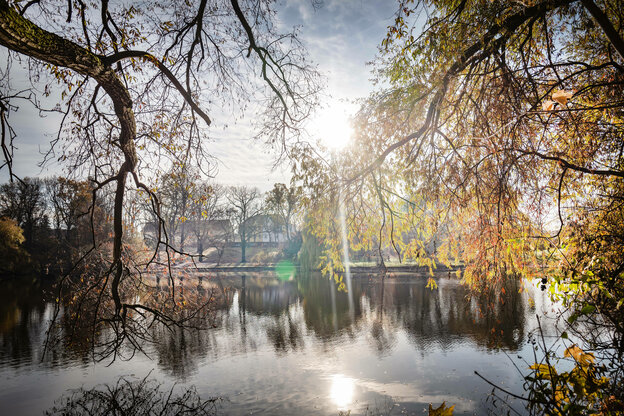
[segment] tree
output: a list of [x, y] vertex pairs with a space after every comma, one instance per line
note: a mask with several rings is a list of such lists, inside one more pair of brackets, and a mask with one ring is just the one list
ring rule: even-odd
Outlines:
[[[478, 292], [500, 291], [505, 280], [522, 276], [540, 279], [558, 290], [576, 318], [601, 313], [592, 319], [610, 334], [597, 348], [597, 336], [587, 340], [587, 344], [618, 368], [611, 372], [613, 391], [621, 391], [621, 354], [624, 337], [622, 307], [624, 262], [620, 254], [624, 248], [622, 199], [624, 195], [624, 100], [624, 31], [621, 1], [565, 0], [541, 0], [528, 2], [424, 0], [400, 1], [396, 19], [383, 42], [375, 73], [381, 87], [364, 102], [355, 120], [355, 145], [330, 167], [301, 160], [300, 178], [317, 184], [310, 199], [310, 206], [336, 206], [331, 184], [338, 184], [345, 201], [349, 201], [348, 221], [351, 241], [363, 240], [376, 230], [379, 244], [396, 250], [398, 257], [409, 254], [409, 247], [400, 247], [406, 233], [396, 224], [406, 220], [423, 223], [435, 229], [446, 223], [445, 251], [464, 263], [463, 281]], [[330, 230], [334, 222], [321, 216], [310, 216], [315, 236], [329, 235], [324, 258], [331, 261], [339, 253], [338, 234]], [[361, 222], [375, 205], [382, 218]]]
[[189, 209], [189, 219], [192, 220], [190, 233], [194, 235], [200, 262], [202, 261], [205, 248], [210, 247], [214, 247], [222, 252], [223, 247], [229, 240], [229, 228], [224, 228], [219, 220], [225, 221], [226, 215], [225, 209], [222, 206], [225, 190], [217, 184], [201, 183], [195, 187], [195, 191]]
[[[621, 31], [614, 22], [622, 16], [618, 2], [575, 1], [541, 1], [530, 4], [426, 2], [403, 5], [385, 42], [387, 63], [380, 67], [380, 75], [390, 81], [391, 88], [371, 98], [360, 117], [361, 142], [366, 149], [376, 148], [363, 173], [384, 165], [408, 184], [406, 194], [425, 194], [445, 203], [459, 227], [467, 269], [464, 278], [477, 288], [487, 281], [494, 282], [516, 273], [533, 275], [541, 269], [541, 261], [550, 256], [560, 260], [559, 266], [573, 274], [578, 266], [569, 267], [569, 233], [577, 222], [585, 223], [584, 230], [593, 230], [591, 224], [615, 221], [624, 189], [621, 102], [624, 54]], [[410, 19], [427, 3], [436, 10], [420, 35]], [[607, 280], [616, 281], [622, 261], [615, 261]], [[467, 22], [479, 22], [477, 31]], [[554, 215], [557, 224], [548, 224]]]
[[[476, 289], [485, 281], [495, 282], [515, 273], [541, 269], [535, 255], [545, 244], [553, 253], [561, 248], [559, 225], [572, 224], [565, 218], [586, 218], [586, 207], [609, 211], [621, 196], [623, 176], [621, 110], [622, 74], [622, 34], [615, 23], [621, 14], [618, 2], [568, 1], [540, 1], [527, 4], [502, 2], [400, 1], [396, 21], [382, 45], [382, 53], [377, 65], [377, 76], [385, 87], [367, 99], [355, 120], [356, 142], [337, 166], [319, 173], [323, 166], [303, 176], [312, 176], [321, 184], [341, 183], [346, 199], [354, 201], [353, 216], [363, 206], [376, 204], [387, 218], [374, 228], [385, 228], [404, 217], [401, 202], [419, 209], [429, 205], [417, 215], [430, 224], [450, 223], [456, 225], [448, 233], [452, 247], [461, 243], [462, 260], [467, 264], [464, 279]], [[400, 237], [387, 237], [384, 244], [392, 246]], [[426, 9], [428, 16], [424, 27], [418, 18]], [[547, 224], [554, 213], [559, 223], [557, 227]], [[340, 183], [331, 172], [338, 172], [343, 179]]]
[[0, 273], [6, 273], [4, 272], [14, 273], [21, 266], [28, 260], [28, 254], [20, 247], [25, 240], [22, 230], [15, 220], [4, 217], [0, 217]]
[[[168, 1], [146, 5], [112, 5], [106, 0], [97, 3], [50, 1], [25, 3], [0, 0], [0, 44], [7, 49], [11, 60], [27, 60], [31, 82], [40, 81], [46, 94], [60, 93], [59, 105], [52, 109], [61, 113], [62, 121], [47, 157], [56, 156], [67, 163], [70, 171], [88, 175], [93, 184], [94, 202], [109, 191], [113, 194], [113, 242], [111, 264], [94, 285], [102, 295], [108, 290], [113, 309], [98, 306], [100, 312], [111, 314], [101, 322], [113, 327], [120, 338], [129, 337], [128, 326], [119, 324], [130, 316], [128, 312], [147, 313], [162, 318], [153, 307], [133, 304], [132, 291], [120, 292], [124, 279], [131, 279], [136, 265], [128, 265], [132, 258], [124, 255], [123, 210], [126, 191], [132, 186], [150, 195], [151, 208], [159, 219], [159, 237], [165, 224], [160, 217], [159, 195], [149, 181], [149, 175], [142, 175], [138, 166], [181, 165], [207, 161], [201, 144], [206, 135], [204, 126], [212, 123], [205, 109], [229, 107], [236, 113], [249, 102], [262, 103], [260, 134], [278, 146], [285, 146], [287, 137], [296, 139], [299, 125], [315, 103], [317, 75], [306, 63], [304, 51], [294, 33], [276, 34], [271, 2], [251, 1], [240, 4], [238, 0], [186, 2]], [[10, 112], [16, 108], [15, 101], [28, 100], [40, 106], [35, 89], [16, 93], [9, 84], [9, 72], [3, 72], [0, 92], [3, 154], [11, 176], [13, 130], [9, 127]]]
[[259, 203], [261, 194], [258, 189], [248, 187], [241, 186], [237, 187], [230, 187], [227, 198], [232, 208], [231, 215], [239, 236], [241, 247], [241, 263], [246, 262], [246, 251], [247, 245], [250, 240], [258, 231], [255, 219], [262, 213], [262, 208]]
[[12, 183], [2, 184], [0, 187], [0, 215], [13, 219], [24, 231], [25, 244], [27, 248], [32, 247], [34, 243], [34, 238], [36, 227], [45, 226], [47, 221], [42, 183], [40, 179], [24, 178], [24, 180]]
[[[97, 221], [91, 223], [89, 214], [92, 200], [92, 187], [87, 181], [77, 181], [61, 177], [54, 177], [44, 180], [47, 196], [47, 200], [51, 203], [55, 230], [58, 236], [62, 238], [69, 245], [75, 248], [92, 245], [95, 238], [91, 225], [95, 225], [100, 230], [106, 222], [102, 211], [98, 209]], [[101, 230], [98, 234], [99, 240], [104, 236]]]
[[110, 211], [103, 203], [104, 197], [100, 200], [94, 199], [94, 189], [93, 184], [87, 181], [79, 181], [61, 177], [53, 177], [42, 180], [45, 187], [45, 204], [53, 223], [53, 232], [55, 239], [42, 247], [46, 253], [45, 264], [57, 264], [62, 271], [69, 268], [80, 258], [94, 247], [98, 249], [107, 249], [107, 244], [112, 241], [110, 237], [111, 230]]
[[297, 186], [292, 186], [289, 188], [284, 184], [280, 183], [276, 183], [271, 191], [269, 191], [266, 197], [266, 205], [269, 212], [279, 219], [279, 223], [283, 229], [289, 242], [293, 236], [293, 226], [292, 222], [293, 218], [296, 214], [300, 204], [302, 195], [302, 188]]
[[[172, 243], [180, 252], [184, 252], [184, 246], [187, 236], [186, 223], [193, 197], [196, 192], [195, 182], [199, 179], [199, 175], [195, 173], [185, 165], [179, 167], [175, 167], [169, 172], [163, 176], [160, 188], [161, 200], [161, 216], [166, 221], [168, 235]], [[179, 235], [179, 244], [175, 244], [175, 237]]]

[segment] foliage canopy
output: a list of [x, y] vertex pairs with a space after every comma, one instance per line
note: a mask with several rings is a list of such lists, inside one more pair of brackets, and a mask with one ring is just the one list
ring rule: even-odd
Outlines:
[[[321, 260], [328, 272], [341, 268], [340, 235], [337, 212], [342, 200], [348, 205], [349, 239], [353, 250], [375, 250], [381, 265], [387, 257], [434, 267], [439, 263], [464, 265], [463, 281], [476, 291], [504, 293], [504, 280], [523, 276], [541, 279], [543, 290], [547, 287], [574, 310], [569, 322], [572, 330], [576, 319], [592, 321], [600, 334], [584, 338], [590, 348], [616, 364], [623, 350], [624, 246], [624, 100], [624, 9], [620, 1], [568, 0], [497, 1], [479, 0], [401, 0], [395, 20], [381, 46], [375, 66], [379, 89], [364, 101], [355, 120], [356, 137], [351, 147], [327, 166], [317, 160], [305, 159], [295, 167], [300, 178], [311, 185], [313, 195], [307, 203], [314, 214], [308, 217], [313, 235], [326, 242]], [[589, 393], [576, 404], [608, 405]], [[616, 376], [610, 384], [614, 390], [621, 389], [621, 380]]]

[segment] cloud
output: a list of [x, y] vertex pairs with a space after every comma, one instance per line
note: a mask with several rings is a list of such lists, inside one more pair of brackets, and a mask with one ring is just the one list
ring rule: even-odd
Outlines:
[[247, 137], [230, 136], [217, 139], [209, 145], [209, 150], [218, 160], [218, 171], [215, 181], [224, 185], [245, 185], [257, 187], [264, 191], [271, 189], [276, 182], [288, 183], [290, 179], [290, 174], [285, 166], [279, 167], [274, 170], [273, 165], [276, 156], [268, 150], [264, 144], [256, 140], [252, 140]]
[[[278, 29], [286, 31], [295, 26], [300, 26], [300, 38], [309, 50], [311, 60], [318, 64], [319, 70], [327, 76], [326, 105], [337, 100], [351, 100], [367, 95], [371, 90], [369, 70], [364, 64], [373, 59], [389, 25], [392, 21], [396, 5], [394, 2], [327, 0], [318, 8], [313, 7], [313, 0], [289, 0], [278, 7]], [[215, 139], [207, 143], [206, 150], [218, 158], [220, 162], [216, 180], [226, 184], [248, 184], [262, 187], [271, 186], [274, 181], [287, 182], [290, 176], [286, 167], [272, 171], [275, 155], [270, 154], [261, 143], [252, 141], [253, 133], [248, 119], [236, 122], [234, 117], [223, 110], [211, 113], [216, 125], [228, 125], [227, 129], [212, 127], [208, 134]], [[37, 166], [55, 135], [60, 121], [56, 115], [40, 118], [37, 111], [30, 105], [26, 104], [11, 116], [11, 121], [18, 134], [14, 164], [16, 173], [23, 176], [62, 174], [61, 165], [52, 162], [44, 172]], [[25, 68], [14, 80], [16, 84], [28, 85], [28, 74]], [[6, 180], [9, 174], [4, 168], [0, 173], [0, 180]], [[13, 85], [13, 90], [19, 89], [21, 85]]]
[[377, 47], [386, 34], [387, 26], [392, 23], [396, 6], [394, 2], [354, 1], [325, 1], [320, 8], [314, 9], [310, 0], [290, 1], [278, 14], [283, 26], [301, 26], [300, 37], [308, 49], [312, 59], [328, 77], [328, 93], [336, 97], [351, 99], [367, 95], [370, 91], [369, 71], [365, 64], [373, 60], [377, 52]]
[[[16, 135], [13, 145], [15, 146], [13, 164], [13, 172], [20, 177], [37, 176], [49, 176], [62, 174], [62, 167], [54, 160], [50, 160], [43, 168], [38, 166], [44, 160], [44, 155], [50, 147], [50, 143], [56, 136], [57, 129], [60, 124], [60, 117], [56, 114], [47, 114], [42, 117], [34, 107], [28, 101], [20, 101], [18, 110], [11, 112], [8, 118], [9, 123], [15, 131]], [[8, 169], [4, 168], [0, 172], [0, 182], [8, 181]]]

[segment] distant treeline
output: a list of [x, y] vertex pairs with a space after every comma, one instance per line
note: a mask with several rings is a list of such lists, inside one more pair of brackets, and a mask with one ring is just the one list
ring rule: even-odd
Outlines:
[[111, 230], [110, 209], [101, 201], [93, 201], [93, 185], [86, 181], [77, 181], [61, 177], [43, 178], [27, 178], [0, 185], [0, 273], [5, 274], [34, 272], [39, 273], [57, 274], [72, 266], [89, 248], [103, 245], [110, 237]]
[[[249, 187], [225, 187], [199, 180], [195, 175], [176, 173], [165, 174], [158, 182], [160, 208], [156, 214], [148, 195], [130, 191], [124, 206], [124, 247], [136, 253], [157, 249], [199, 255], [200, 261], [204, 250], [235, 243], [241, 250], [241, 261], [245, 261], [245, 247], [251, 242], [281, 242], [285, 244], [285, 256], [291, 258], [297, 255], [301, 242], [299, 230], [302, 222], [300, 209], [301, 189], [276, 183], [272, 190], [263, 194], [258, 189]], [[7, 275], [30, 273], [58, 275], [68, 270], [87, 254], [97, 253], [98, 260], [106, 260], [112, 249], [112, 194], [109, 198], [103, 188], [98, 191], [98, 197], [94, 200], [96, 182], [74, 180], [61, 177], [25, 178], [0, 185], [0, 274]], [[90, 256], [85, 263], [93, 262]], [[167, 241], [156, 241], [166, 237]]]

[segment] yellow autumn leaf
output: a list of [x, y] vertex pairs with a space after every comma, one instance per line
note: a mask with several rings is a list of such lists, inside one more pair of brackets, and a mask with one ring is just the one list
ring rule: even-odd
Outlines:
[[573, 96], [573, 92], [571, 91], [557, 90], [552, 95], [552, 99], [558, 103], [563, 106], [567, 105], [567, 101]]
[[564, 357], [573, 357], [577, 363], [583, 367], [586, 367], [590, 364], [594, 363], [595, 359], [594, 355], [591, 353], [586, 353], [576, 345], [573, 345], [565, 350]]
[[438, 288], [438, 286], [434, 279], [430, 277], [427, 282], [426, 288], [433, 290]]
[[429, 406], [429, 416], [451, 416], [453, 415], [454, 405], [448, 408], [447, 409], [446, 405], [444, 401], [438, 408], [434, 409], [430, 403]]
[[556, 376], [557, 374], [555, 368], [546, 364], [539, 364], [537, 363], [532, 365], [528, 368], [535, 370], [536, 370], [537, 375], [541, 376], [548, 379], [551, 375]]
[[550, 100], [545, 100], [542, 105], [542, 109], [545, 111], [552, 111], [554, 108], [555, 102]]

